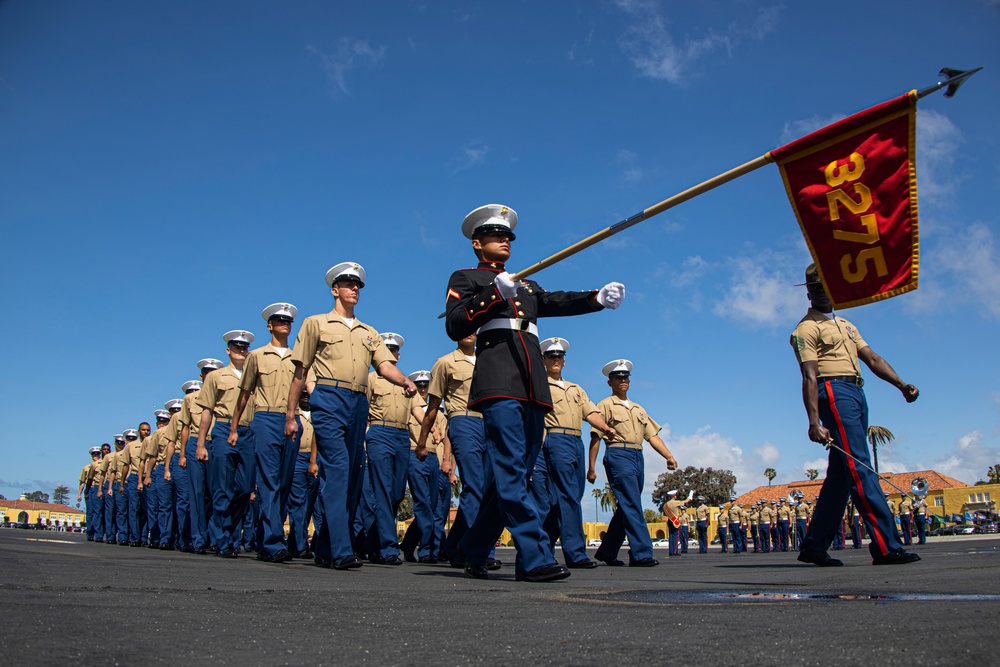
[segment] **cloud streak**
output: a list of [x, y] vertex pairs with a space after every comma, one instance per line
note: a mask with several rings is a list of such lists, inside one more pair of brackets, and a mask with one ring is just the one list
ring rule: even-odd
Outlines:
[[367, 41], [348, 37], [342, 37], [337, 40], [333, 54], [322, 52], [312, 45], [307, 45], [306, 49], [311, 54], [319, 57], [330, 82], [340, 94], [351, 95], [347, 82], [348, 74], [360, 66], [377, 67], [381, 66], [385, 60], [387, 50], [384, 45], [374, 48]]
[[752, 18], [742, 22], [734, 21], [721, 30], [709, 29], [701, 36], [677, 41], [668, 28], [668, 19], [663, 12], [660, 3], [653, 0], [617, 0], [614, 5], [629, 18], [629, 25], [620, 41], [620, 47], [643, 77], [679, 84], [702, 61], [717, 52], [725, 52], [730, 57], [745, 39], [761, 40], [775, 30], [779, 21], [780, 9], [776, 7], [759, 8]]

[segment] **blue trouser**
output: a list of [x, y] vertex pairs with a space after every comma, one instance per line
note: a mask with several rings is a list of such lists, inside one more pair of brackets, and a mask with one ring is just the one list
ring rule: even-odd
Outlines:
[[679, 529], [680, 533], [679, 539], [680, 543], [680, 550], [682, 554], [688, 553], [689, 530], [689, 526], [686, 524], [682, 524]]
[[[544, 527], [550, 538], [550, 543], [553, 550], [556, 539], [560, 539], [564, 558], [568, 564], [587, 560], [586, 539], [583, 531], [582, 500], [585, 485], [586, 463], [583, 443], [580, 437], [564, 433], [551, 433], [546, 436], [540, 460], [544, 460], [547, 471], [549, 507]], [[545, 512], [540, 509], [544, 517]]]
[[916, 514], [916, 520], [918, 536], [918, 544], [926, 544], [926, 525], [927, 523], [925, 514]]
[[463, 560], [460, 543], [470, 525], [477, 517], [487, 490], [493, 480], [493, 471], [486, 445], [485, 426], [483, 418], [462, 415], [448, 418], [448, 433], [452, 446], [452, 450], [460, 472], [462, 483], [458, 511], [454, 522], [449, 532], [445, 547], [446, 557], [452, 560]]
[[103, 514], [104, 502], [103, 497], [98, 498], [98, 486], [94, 484], [87, 490], [88, 532], [88, 538], [95, 541], [103, 541]]
[[[803, 549], [821, 552], [828, 549], [834, 538], [838, 523], [842, 524], [842, 519], [849, 497], [853, 500], [871, 539], [869, 549], [874, 558], [902, 547], [893, 516], [887, 504], [876, 475], [835, 448], [830, 447], [827, 473], [821, 489], [812, 521], [809, 526]], [[818, 399], [820, 419], [831, 435], [836, 445], [866, 465], [871, 465], [867, 442], [868, 408], [863, 390], [856, 385], [836, 380], [826, 380], [818, 384]]]
[[229, 423], [217, 421], [212, 431], [208, 468], [213, 499], [213, 512], [210, 527], [212, 538], [220, 552], [234, 550], [239, 546], [243, 522], [253, 487], [254, 477], [254, 451], [253, 436], [249, 427], [238, 426], [238, 439], [235, 447], [228, 444], [227, 440], [231, 430]]
[[414, 450], [410, 450], [409, 457], [408, 478], [413, 505], [414, 518], [413, 522], [414, 530], [419, 531], [420, 546], [417, 557], [431, 557], [436, 550], [435, 539], [435, 511], [439, 494], [438, 477], [440, 473], [438, 456], [430, 451], [422, 462], [418, 459]]
[[[278, 551], [286, 549], [284, 530], [284, 524], [298, 449], [298, 437], [294, 439], [285, 436], [285, 412], [256, 412], [251, 423], [256, 456], [257, 497], [260, 503], [261, 544], [257, 545], [258, 550], [273, 557]], [[300, 435], [302, 430], [300, 418], [296, 417]]]
[[310, 451], [299, 451], [296, 455], [288, 500], [289, 536], [288, 540], [290, 553], [296, 556], [303, 554], [309, 551], [308, 533], [309, 523], [318, 492], [318, 479], [309, 474]]
[[729, 530], [731, 535], [731, 539], [733, 548], [733, 552], [737, 553], [746, 552], [746, 536], [741, 522], [733, 522], [730, 526]]
[[310, 396], [311, 416], [314, 429], [320, 482], [317, 512], [322, 506], [323, 520], [314, 537], [313, 550], [317, 557], [332, 560], [353, 555], [352, 526], [362, 489], [361, 478], [364, 460], [363, 442], [369, 407], [367, 395], [344, 388], [317, 385]]
[[669, 556], [677, 556], [680, 554], [679, 547], [679, 527], [676, 527], [672, 522], [668, 521], [667, 525], [668, 529], [668, 541], [669, 547], [668, 552]]
[[144, 492], [139, 490], [138, 485], [139, 475], [133, 472], [127, 476], [125, 483], [125, 487], [127, 498], [127, 512], [128, 542], [132, 545], [137, 545], [142, 543], [142, 537], [140, 529], [141, 524], [140, 517], [145, 513], [144, 500]]
[[842, 520], [836, 527], [833, 542], [833, 549], [840, 550], [844, 548], [846, 543], [844, 522]]
[[[723, 553], [728, 552], [728, 542], [727, 535], [728, 531], [726, 527], [720, 525], [717, 529], [717, 533], [719, 537], [720, 541], [721, 552]], [[733, 551], [736, 552], [735, 544]]]
[[751, 537], [753, 541], [754, 545], [753, 553], [759, 553], [761, 550], [760, 545], [759, 528], [757, 523], [753, 523], [751, 526]]
[[699, 549], [699, 553], [707, 553], [708, 549], [708, 541], [707, 537], [708, 533], [708, 524], [707, 520], [698, 520], [696, 523], [696, 528], [698, 536]]
[[778, 544], [776, 546], [780, 548], [781, 551], [788, 551], [789, 547], [789, 519], [779, 519], [777, 522]]
[[769, 521], [768, 523], [762, 523], [759, 528], [759, 533], [761, 541], [761, 552], [767, 553], [771, 551], [771, 525]]
[[236, 543], [243, 551], [258, 551], [262, 540], [261, 507], [259, 496], [255, 496], [252, 500], [248, 500], [244, 513], [238, 524]]
[[543, 441], [545, 408], [538, 404], [510, 399], [489, 399], [480, 404], [486, 435], [488, 459], [492, 467], [493, 479], [487, 488], [478, 515], [472, 522], [461, 542], [461, 548], [470, 564], [485, 565], [505, 526], [510, 532], [518, 549], [515, 564], [516, 574], [555, 563], [550, 546], [548, 535], [543, 531], [542, 520], [528, 495], [527, 482], [529, 471], [533, 469]]
[[367, 432], [367, 454], [368, 472], [374, 504], [374, 523], [365, 523], [366, 534], [370, 537], [376, 533], [378, 537], [378, 556], [384, 559], [394, 555], [399, 556], [396, 514], [405, 493], [407, 474], [410, 462], [409, 435], [407, 430], [381, 425], [372, 425]]
[[796, 526], [796, 541], [799, 548], [800, 548], [804, 542], [807, 528], [807, 520], [803, 518], [796, 519], [795, 528]]
[[860, 549], [862, 545], [861, 523], [859, 515], [855, 515], [852, 520], [851, 525], [851, 536], [854, 549]]
[[434, 551], [431, 555], [438, 559], [443, 558], [445, 553], [444, 541], [445, 535], [445, 527], [451, 506], [452, 490], [452, 485], [447, 474], [438, 470], [438, 485], [434, 516]]
[[912, 545], [911, 522], [909, 514], [901, 514], [899, 518], [900, 520], [900, 530], [902, 537], [903, 544], [907, 546]]
[[96, 529], [93, 518], [96, 503], [93, 501], [92, 490], [95, 496], [96, 492], [91, 485], [90, 487], [86, 487], [83, 495], [85, 504], [86, 538], [89, 541], [93, 541], [95, 538]]
[[371, 478], [369, 474], [367, 456], [362, 459], [361, 486], [361, 491], [352, 526], [356, 554], [363, 558], [373, 558], [378, 561], [380, 550], [376, 522], [375, 508], [376, 504]]
[[652, 544], [646, 524], [642, 504], [642, 492], [644, 480], [644, 461], [641, 449], [621, 448], [606, 448], [603, 462], [610, 486], [617, 500], [617, 506], [596, 557], [603, 560], [615, 560], [627, 534], [630, 546], [629, 552], [630, 561], [652, 558]]
[[115, 523], [116, 541], [120, 544], [126, 544], [129, 542], [128, 529], [128, 497], [127, 492], [117, 479], [113, 486], [116, 504], [116, 516]]
[[206, 504], [206, 500], [211, 498], [208, 486], [208, 463], [196, 460], [197, 446], [197, 436], [190, 436], [185, 446], [185, 451], [187, 470], [187, 478], [188, 528], [191, 539], [190, 547], [197, 551], [209, 548], [209, 543]]
[[151, 478], [153, 485], [153, 494], [155, 498], [155, 509], [151, 514], [151, 521], [155, 520], [157, 527], [158, 542], [153, 542], [161, 546], [171, 546], [172, 544], [174, 504], [173, 482], [164, 479], [165, 464], [157, 464], [152, 471]]
[[189, 470], [191, 459], [186, 458], [185, 464], [189, 468], [181, 468], [180, 463], [180, 451], [176, 448], [170, 463], [171, 483], [173, 487], [173, 531], [177, 538], [177, 547], [182, 550], [192, 550], [192, 538], [190, 518], [190, 478]]
[[116, 534], [115, 527], [115, 523], [117, 514], [116, 501], [113, 493], [108, 493], [106, 482], [102, 485], [104, 505], [103, 503], [104, 512], [103, 533], [105, 542], [110, 543], [114, 542]]
[[[150, 483], [145, 487], [146, 513], [146, 524], [148, 532], [148, 537], [147, 544], [151, 546], [159, 546], [161, 537], [159, 518], [159, 496], [158, 479], [154, 468], [150, 473]], [[162, 475], [159, 480], [162, 484]]]

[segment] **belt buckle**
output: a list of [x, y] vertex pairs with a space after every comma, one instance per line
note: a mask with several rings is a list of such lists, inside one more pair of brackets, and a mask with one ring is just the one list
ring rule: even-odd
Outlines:
[[516, 322], [520, 331], [527, 331], [531, 323], [525, 319], [517, 319]]
[[860, 375], [856, 377], [855, 384], [859, 387], [863, 387], [864, 385], [864, 380]]

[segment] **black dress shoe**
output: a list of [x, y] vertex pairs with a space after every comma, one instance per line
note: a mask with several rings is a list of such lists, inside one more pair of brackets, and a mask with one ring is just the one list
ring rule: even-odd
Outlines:
[[660, 562], [651, 557], [641, 558], [643, 559], [630, 560], [629, 567], [650, 567], [657, 566]]
[[314, 559], [314, 552], [308, 550], [298, 555], [297, 558], [310, 560]]
[[331, 568], [339, 570], [343, 570], [359, 568], [363, 566], [363, 563], [360, 558], [352, 554], [335, 560], [331, 561]]
[[415, 555], [413, 550], [403, 550], [403, 556], [406, 562], [417, 562], [417, 559]]
[[202, 547], [195, 550], [194, 549], [194, 553], [197, 555], [206, 555], [208, 552], [206, 548]]
[[615, 567], [619, 567], [624, 566], [624, 562], [618, 559], [612, 558], [603, 558], [597, 557], [596, 561], [597, 560], [604, 563], [609, 566]]
[[272, 559], [266, 552], [262, 551], [256, 554], [255, 560], [263, 562], [272, 562]]
[[806, 563], [814, 564], [821, 567], [838, 566], [844, 565], [841, 560], [830, 557], [827, 552], [819, 552], [803, 550], [799, 552], [797, 560]]
[[917, 553], [906, 552], [903, 548], [899, 548], [883, 556], [873, 557], [873, 565], [886, 565], [905, 564], [915, 562], [922, 559]]
[[319, 556], [314, 556], [314, 564], [319, 567], [324, 568], [331, 568], [333, 562], [329, 559], [323, 558]]
[[383, 564], [388, 565], [392, 565], [397, 566], [403, 564], [403, 560], [397, 555], [392, 555], [383, 559]]
[[170, 551], [174, 550], [174, 546], [167, 544], [163, 544], [159, 546], [159, 550]]
[[502, 568], [503, 564], [499, 559], [493, 558], [488, 558], [486, 564], [487, 570], [493, 571], [498, 570]]
[[287, 550], [283, 549], [279, 549], [276, 553], [272, 554], [271, 557], [272, 562], [280, 563], [284, 563], [289, 562], [294, 558]]
[[219, 557], [226, 558], [238, 558], [238, 555], [235, 550], [231, 549], [223, 549], [218, 553]]
[[436, 557], [430, 556], [421, 556], [419, 559], [419, 563], [424, 564], [435, 564], [438, 562]]
[[466, 575], [472, 578], [485, 580], [490, 578], [489, 575], [487, 565], [466, 564], [464, 570]]
[[565, 566], [555, 563], [547, 565], [540, 566], [524, 573], [515, 575], [515, 581], [542, 582], [555, 581], [569, 577], [571, 573]]
[[567, 562], [565, 567], [572, 569], [590, 569], [597, 568], [599, 564], [595, 561], [587, 558], [582, 560], [574, 562]]

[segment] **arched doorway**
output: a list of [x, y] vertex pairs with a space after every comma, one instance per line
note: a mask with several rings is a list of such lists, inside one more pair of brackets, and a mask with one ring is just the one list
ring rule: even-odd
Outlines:
[[28, 523], [29, 519], [28, 513], [25, 511], [21, 511], [18, 515], [18, 522], [21, 523]]

